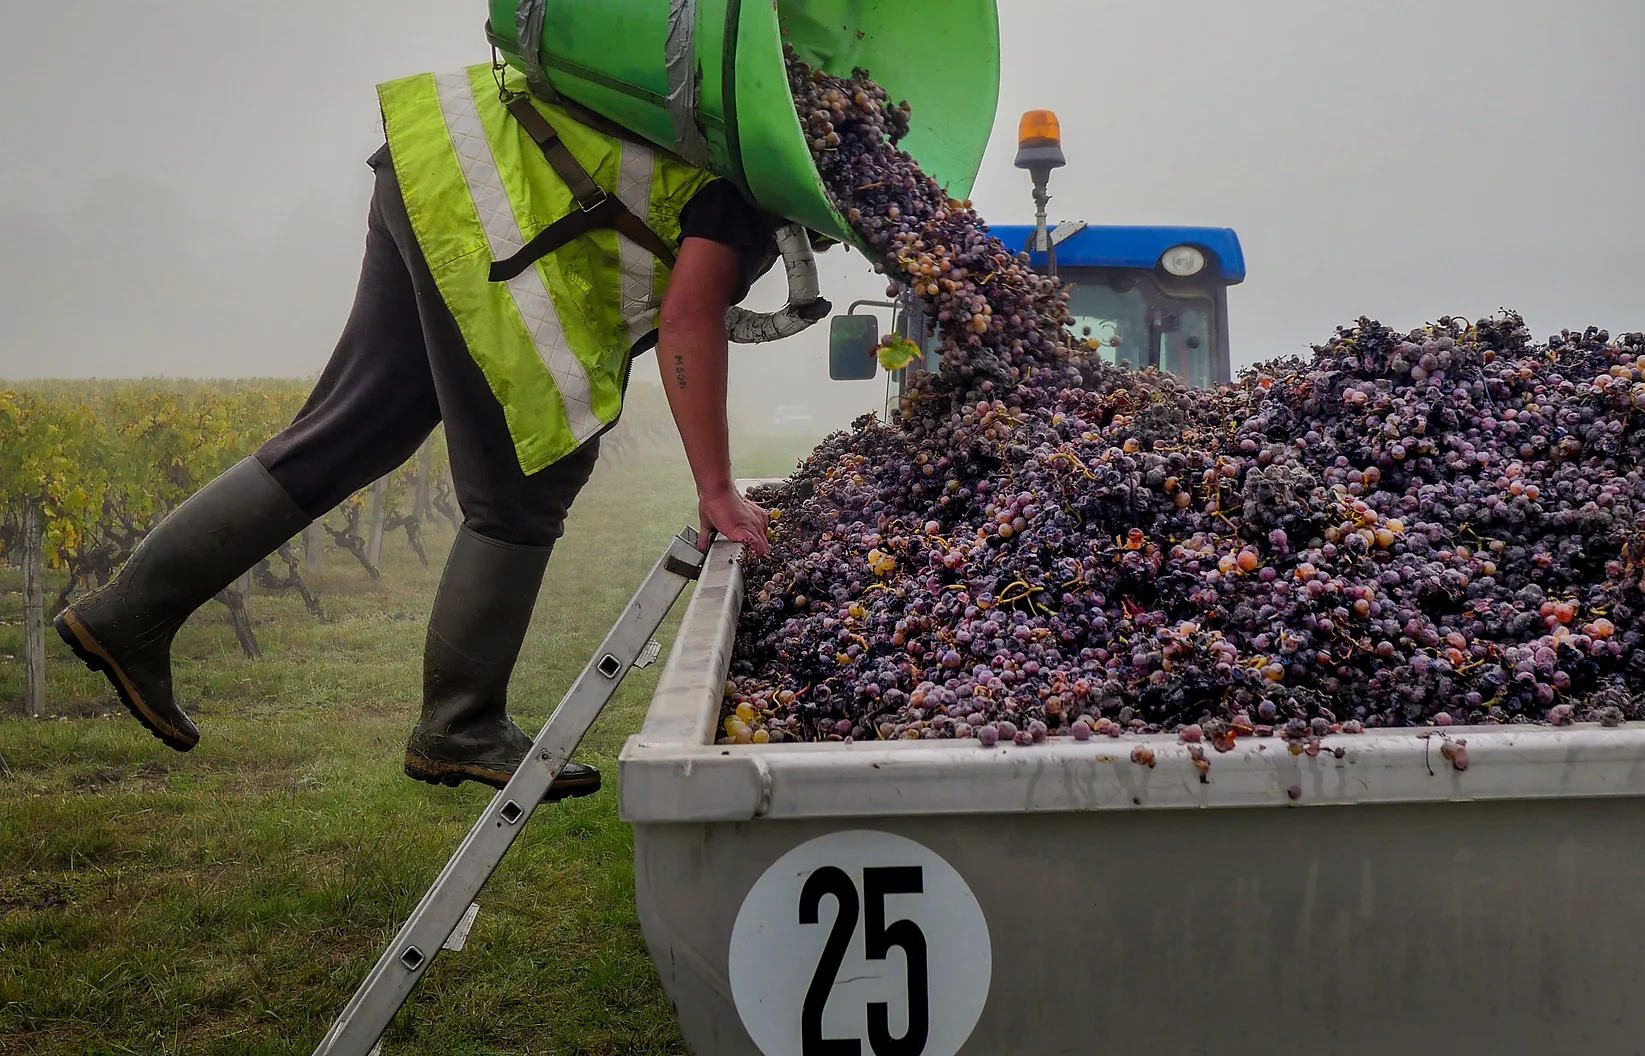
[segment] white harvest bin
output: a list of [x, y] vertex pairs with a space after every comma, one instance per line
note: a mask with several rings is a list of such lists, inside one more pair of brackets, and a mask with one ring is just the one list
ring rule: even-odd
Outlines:
[[[715, 544], [641, 731], [620, 760], [620, 811], [634, 830], [638, 911], [647, 941], [687, 1042], [699, 1056], [994, 1056], [1007, 1053], [1384, 1054], [1637, 1053], [1645, 1043], [1645, 726], [1448, 728], [1446, 736], [1467, 741], [1468, 769], [1459, 772], [1442, 754], [1440, 731], [1388, 730], [1328, 737], [1319, 756], [1293, 755], [1280, 738], [1244, 739], [1226, 755], [1205, 746], [1206, 781], [1175, 737], [1056, 739], [1040, 746], [983, 748], [974, 741], [717, 746], [713, 743], [743, 588], [739, 546]], [[1138, 743], [1155, 752], [1152, 768], [1131, 760]]]

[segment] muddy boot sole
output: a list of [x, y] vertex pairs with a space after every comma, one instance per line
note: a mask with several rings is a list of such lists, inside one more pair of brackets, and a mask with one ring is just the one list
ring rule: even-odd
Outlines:
[[199, 732], [180, 729], [150, 709], [127, 675], [70, 610], [66, 608], [54, 618], [53, 625], [60, 638], [90, 670], [105, 675], [123, 705], [151, 734], [176, 751], [189, 752], [199, 741]]
[[[404, 768], [406, 776], [428, 784], [456, 787], [466, 781], [472, 781], [501, 791], [512, 777], [512, 773], [480, 764], [451, 762], [431, 759], [414, 752], [406, 752]], [[597, 793], [602, 788], [602, 777], [593, 767], [586, 767], [584, 771], [557, 779], [543, 798], [543, 802], [556, 802], [570, 798], [582, 798]]]

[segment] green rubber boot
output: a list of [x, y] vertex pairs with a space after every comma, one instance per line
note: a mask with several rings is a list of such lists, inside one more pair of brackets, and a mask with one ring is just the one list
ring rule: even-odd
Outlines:
[[[405, 751], [405, 774], [419, 781], [454, 786], [469, 780], [499, 789], [506, 785], [532, 746], [532, 739], [506, 716], [506, 689], [526, 633], [552, 548], [520, 547], [489, 540], [465, 528], [460, 530], [446, 565], [430, 619], [425, 654], [423, 712]], [[544, 799], [550, 801], [590, 795], [601, 789], [601, 776], [595, 768], [568, 762]]]
[[159, 739], [175, 750], [187, 752], [199, 742], [199, 730], [175, 701], [169, 653], [174, 634], [198, 608], [308, 525], [309, 519], [259, 462], [249, 456], [191, 497], [149, 533], [111, 583], [75, 600], [53, 620], [59, 636], [87, 666], [106, 675], [126, 708]]

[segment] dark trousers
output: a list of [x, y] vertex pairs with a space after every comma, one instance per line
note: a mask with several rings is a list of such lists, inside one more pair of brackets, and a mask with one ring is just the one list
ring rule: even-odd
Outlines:
[[412, 457], [437, 424], [444, 422], [456, 495], [468, 528], [485, 538], [520, 546], [548, 547], [562, 535], [567, 511], [590, 475], [598, 455], [597, 440], [531, 477], [521, 471], [502, 410], [437, 289], [411, 227], [386, 147], [370, 160], [376, 174], [362, 273], [352, 311], [336, 349], [307, 402], [289, 427], [257, 451], [255, 456], [307, 515], [317, 518]]

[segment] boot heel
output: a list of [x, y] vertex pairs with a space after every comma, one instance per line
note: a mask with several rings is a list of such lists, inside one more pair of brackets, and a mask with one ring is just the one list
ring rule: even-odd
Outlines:
[[457, 787], [464, 779], [459, 775], [442, 771], [430, 765], [418, 755], [407, 753], [404, 764], [404, 774], [414, 780], [435, 786]]
[[65, 618], [67, 609], [53, 618], [53, 627], [60, 638], [86, 667], [96, 673], [107, 674], [109, 669], [107, 663], [83, 647], [74, 631]]

